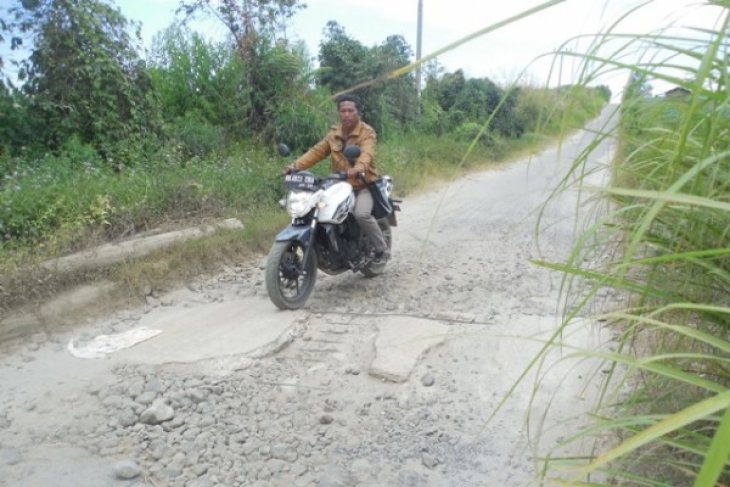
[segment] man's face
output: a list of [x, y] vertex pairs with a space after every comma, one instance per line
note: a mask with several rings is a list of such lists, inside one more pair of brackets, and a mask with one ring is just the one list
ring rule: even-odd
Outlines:
[[354, 102], [350, 101], [342, 101], [339, 105], [338, 111], [341, 123], [344, 129], [348, 130], [353, 128], [358, 123], [359, 119], [359, 113]]

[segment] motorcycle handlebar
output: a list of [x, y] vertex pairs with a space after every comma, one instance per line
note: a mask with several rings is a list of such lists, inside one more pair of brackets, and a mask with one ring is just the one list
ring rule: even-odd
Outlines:
[[[339, 171], [335, 173], [334, 173], [329, 176], [329, 179], [337, 179], [346, 180], [348, 179], [347, 172], [345, 171]], [[361, 171], [357, 173], [357, 178], [363, 180], [365, 180], [365, 173]]]
[[[339, 171], [332, 173], [326, 177], [326, 179], [347, 181], [348, 177], [346, 171]], [[299, 171], [290, 167], [287, 167], [284, 173], [284, 177], [290, 174], [295, 174], [301, 171]], [[358, 172], [358, 178], [364, 180], [365, 176], [364, 172]]]

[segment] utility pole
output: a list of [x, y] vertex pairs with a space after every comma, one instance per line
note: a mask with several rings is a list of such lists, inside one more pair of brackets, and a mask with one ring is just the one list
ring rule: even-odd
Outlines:
[[[416, 62], [420, 61], [422, 54], [422, 32], [423, 10], [423, 0], [418, 0], [417, 28]], [[416, 69], [416, 82], [417, 92], [420, 100], [421, 86], [421, 65], [419, 64]]]

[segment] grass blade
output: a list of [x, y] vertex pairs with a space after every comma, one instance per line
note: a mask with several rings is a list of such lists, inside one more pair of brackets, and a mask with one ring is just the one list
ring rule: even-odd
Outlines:
[[695, 487], [711, 486], [715, 485], [726, 466], [730, 455], [730, 408], [727, 408], [721, 422], [716, 431], [702, 467], [694, 483]]
[[726, 391], [715, 396], [695, 404], [673, 415], [630, 438], [611, 450], [603, 454], [580, 471], [579, 477], [583, 477], [605, 465], [617, 459], [626, 455], [640, 447], [660, 438], [694, 422], [708, 417], [730, 407], [730, 391]]

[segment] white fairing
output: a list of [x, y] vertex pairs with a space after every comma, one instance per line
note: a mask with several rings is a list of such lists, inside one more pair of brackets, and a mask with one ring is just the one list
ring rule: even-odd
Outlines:
[[353, 211], [355, 203], [355, 197], [353, 189], [351, 185], [345, 182], [338, 182], [325, 189], [320, 201], [320, 208], [318, 220], [323, 223], [342, 223], [346, 218], [349, 212]]

